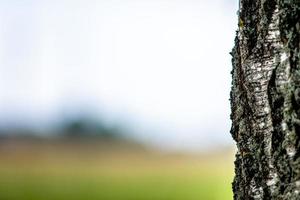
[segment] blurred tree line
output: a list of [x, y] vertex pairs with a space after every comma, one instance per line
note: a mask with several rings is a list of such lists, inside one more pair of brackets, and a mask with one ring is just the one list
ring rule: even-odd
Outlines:
[[80, 116], [74, 119], [66, 118], [60, 120], [55, 124], [47, 128], [37, 129], [38, 128], [28, 127], [8, 126], [4, 128], [0, 126], [0, 139], [11, 138], [21, 138], [42, 139], [49, 138], [72, 139], [88, 139], [111, 140], [123, 140], [127, 134], [127, 132], [124, 127], [117, 125], [109, 125], [103, 122], [105, 120], [97, 119], [90, 117]]
[[73, 120], [69, 120], [62, 124], [59, 128], [59, 134], [64, 137], [71, 138], [90, 138], [109, 139], [117, 139], [122, 137], [124, 130], [121, 129], [116, 126], [109, 126], [98, 120], [98, 121], [92, 119], [86, 118], [78, 118], [80, 119]]

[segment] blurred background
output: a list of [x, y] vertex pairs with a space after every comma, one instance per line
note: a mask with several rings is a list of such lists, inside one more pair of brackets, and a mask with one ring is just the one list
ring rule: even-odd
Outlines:
[[232, 199], [231, 184], [233, 177], [233, 169], [234, 145], [230, 135], [230, 116], [229, 94], [231, 82], [231, 58], [229, 53], [233, 45], [236, 26], [238, 1], [232, 0], [72, 0], [0, 0], [0, 200], [81, 200], [85, 199], [94, 200], [221, 200]]

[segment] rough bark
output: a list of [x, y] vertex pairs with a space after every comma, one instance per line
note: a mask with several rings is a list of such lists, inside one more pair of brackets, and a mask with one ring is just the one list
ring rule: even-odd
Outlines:
[[232, 126], [231, 133], [237, 145], [237, 150], [235, 165], [235, 176], [233, 184], [234, 199], [246, 200], [251, 199], [300, 199], [300, 51], [300, 0], [241, 0], [239, 11], [239, 27], [235, 41], [235, 45], [232, 52], [232, 58], [233, 68], [232, 73], [231, 112]]

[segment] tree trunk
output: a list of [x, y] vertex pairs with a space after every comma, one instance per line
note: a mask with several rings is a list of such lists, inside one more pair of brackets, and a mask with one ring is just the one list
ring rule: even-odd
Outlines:
[[232, 115], [231, 113], [232, 125], [231, 134], [236, 142], [238, 150], [235, 163], [235, 178], [233, 184], [234, 199], [246, 200], [251, 199], [300, 199], [300, 54], [299, 50], [300, 42], [300, 0], [241, 0], [239, 11], [239, 28], [232, 53], [232, 64], [233, 62], [231, 101]]

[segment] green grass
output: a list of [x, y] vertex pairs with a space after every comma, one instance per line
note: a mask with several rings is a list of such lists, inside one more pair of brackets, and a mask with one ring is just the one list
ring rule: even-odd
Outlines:
[[33, 156], [21, 155], [14, 159], [8, 156], [0, 161], [0, 200], [226, 200], [232, 199], [231, 187], [232, 175], [232, 166], [229, 160], [217, 158], [213, 159], [201, 158], [201, 159], [181, 157], [155, 156], [146, 157], [142, 154], [131, 156], [126, 153], [103, 156], [95, 156], [75, 158], [66, 154], [56, 154]]
[[124, 179], [120, 178], [119, 179], [102, 176], [86, 177], [57, 177], [37, 176], [7, 177], [7, 175], [4, 180], [2, 175], [0, 194], [1, 199], [14, 200], [54, 200], [52, 199], [61, 200], [71, 199], [74, 200], [82, 200], [86, 199], [93, 200], [99, 199], [150, 200], [192, 200], [201, 199], [205, 200], [222, 199], [231, 199], [230, 187], [226, 187], [224, 180], [213, 177], [204, 179], [201, 177], [173, 177], [153, 176], [149, 177], [145, 176]]

